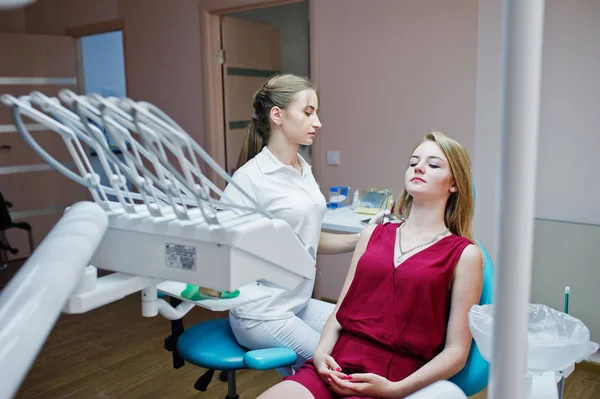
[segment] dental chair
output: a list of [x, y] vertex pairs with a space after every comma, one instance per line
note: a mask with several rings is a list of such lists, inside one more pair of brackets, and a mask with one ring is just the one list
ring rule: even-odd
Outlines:
[[[482, 356], [474, 340], [472, 340], [470, 352], [464, 368], [449, 380], [458, 386], [467, 396], [471, 396], [481, 391], [488, 385], [489, 364]], [[482, 250], [484, 267], [483, 272], [483, 281], [482, 292], [479, 304], [491, 304], [493, 299], [494, 275], [494, 267], [489, 255], [483, 246], [478, 242], [481, 252]]]
[[[476, 344], [475, 340], [472, 340], [471, 348], [464, 368], [449, 380], [462, 389], [466, 396], [470, 396], [474, 395], [486, 388], [488, 382], [489, 368], [489, 364], [482, 356]], [[477, 242], [483, 256], [483, 279], [482, 292], [480, 298], [479, 305], [491, 304], [493, 300], [494, 276], [494, 268], [493, 263], [488, 253], [481, 243]], [[475, 202], [477, 194], [474, 182], [472, 187]]]

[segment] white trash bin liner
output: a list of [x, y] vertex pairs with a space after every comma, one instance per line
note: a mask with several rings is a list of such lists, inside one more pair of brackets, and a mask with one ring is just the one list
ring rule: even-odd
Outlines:
[[[598, 351], [599, 347], [597, 343], [590, 341], [590, 335], [589, 330], [581, 320], [542, 304], [529, 304], [528, 342], [528, 373], [541, 373], [549, 371], [559, 371], [567, 368], [573, 364], [588, 358], [592, 354]], [[492, 348], [493, 317], [494, 305], [474, 305], [469, 312], [469, 326], [473, 336], [484, 359], [491, 362]]]

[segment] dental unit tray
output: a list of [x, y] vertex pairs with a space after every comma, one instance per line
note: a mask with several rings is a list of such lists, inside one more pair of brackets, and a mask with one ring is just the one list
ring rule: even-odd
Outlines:
[[[111, 293], [85, 292], [67, 304], [67, 312], [80, 313], [109, 302], [110, 296], [120, 296], [154, 286], [183, 287], [190, 284], [221, 291], [233, 291], [248, 286], [255, 292], [256, 281], [265, 280], [287, 289], [294, 289], [304, 279], [314, 279], [316, 248], [307, 248], [286, 222], [275, 218], [232, 181], [231, 177], [175, 122], [157, 107], [145, 102], [135, 102], [130, 99], [105, 98], [96, 94], [79, 95], [65, 89], [54, 99], [37, 92], [19, 98], [4, 94], [0, 100], [12, 109], [14, 123], [23, 138], [41, 158], [62, 174], [87, 188], [94, 202], [104, 210], [108, 217], [108, 227], [91, 261], [95, 267], [120, 273], [110, 280], [115, 288]], [[63, 140], [75, 164], [71, 169], [56, 160], [37, 143], [23, 121], [24, 116], [58, 134]], [[201, 170], [210, 170], [227, 183], [233, 185], [252, 203], [253, 207], [243, 207], [220, 200], [222, 192]], [[95, 152], [107, 182], [103, 183], [92, 166], [88, 155]], [[221, 300], [233, 304], [252, 300], [243, 290], [239, 300]], [[198, 305], [209, 307], [219, 300], [207, 300]], [[266, 292], [256, 292], [255, 299], [267, 296]], [[114, 154], [114, 146], [122, 152], [122, 158]]]

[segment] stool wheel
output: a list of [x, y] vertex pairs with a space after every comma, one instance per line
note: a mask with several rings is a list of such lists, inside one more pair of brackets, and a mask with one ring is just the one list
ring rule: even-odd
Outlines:
[[164, 347], [167, 351], [171, 352], [175, 349], [176, 345], [176, 340], [173, 336], [169, 336], [165, 339], [164, 343]]

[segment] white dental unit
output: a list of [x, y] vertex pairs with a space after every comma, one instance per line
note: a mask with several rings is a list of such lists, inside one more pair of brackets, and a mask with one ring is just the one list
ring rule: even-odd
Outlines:
[[[82, 313], [142, 290], [143, 296], [142, 315], [149, 317], [159, 314], [171, 320], [179, 319], [196, 305], [215, 310], [223, 310], [270, 295], [266, 289], [259, 289], [253, 283], [261, 278], [291, 290], [306, 278], [314, 278], [316, 248], [307, 248], [284, 221], [275, 219], [256, 204], [252, 209], [219, 202], [222, 191], [201, 172], [211, 169], [228, 184], [234, 184], [230, 178], [188, 134], [164, 113], [150, 104], [63, 91], [57, 100], [35, 92], [20, 98], [4, 95], [0, 101], [13, 110], [14, 123], [25, 140], [47, 162], [66, 176], [89, 189], [94, 202], [78, 203], [71, 207], [0, 295], [0, 365], [3, 381], [0, 385], [0, 398], [13, 397], [60, 313]], [[527, 341], [527, 307], [530, 289], [532, 235], [542, 30], [544, 0], [506, 0], [505, 35], [504, 158], [516, 157], [521, 160], [517, 169], [514, 163], [505, 162], [503, 173], [503, 221], [500, 252], [502, 256], [497, 266], [493, 358], [488, 397], [492, 399], [524, 399], [528, 397], [525, 384]], [[24, 125], [23, 116], [61, 135], [75, 162], [76, 173], [54, 160], [34, 141]], [[187, 283], [221, 291], [241, 290], [237, 298], [182, 302], [176, 309], [156, 295], [157, 290], [178, 298]], [[464, 398], [464, 394], [450, 382], [439, 382], [413, 395], [411, 399]], [[88, 147], [95, 150], [109, 184], [102, 185], [88, 158]], [[0, 0], [0, 8], [24, 5], [29, 1]], [[98, 279], [95, 267], [116, 272]], [[124, 154], [122, 160], [113, 153], [112, 144]]]

